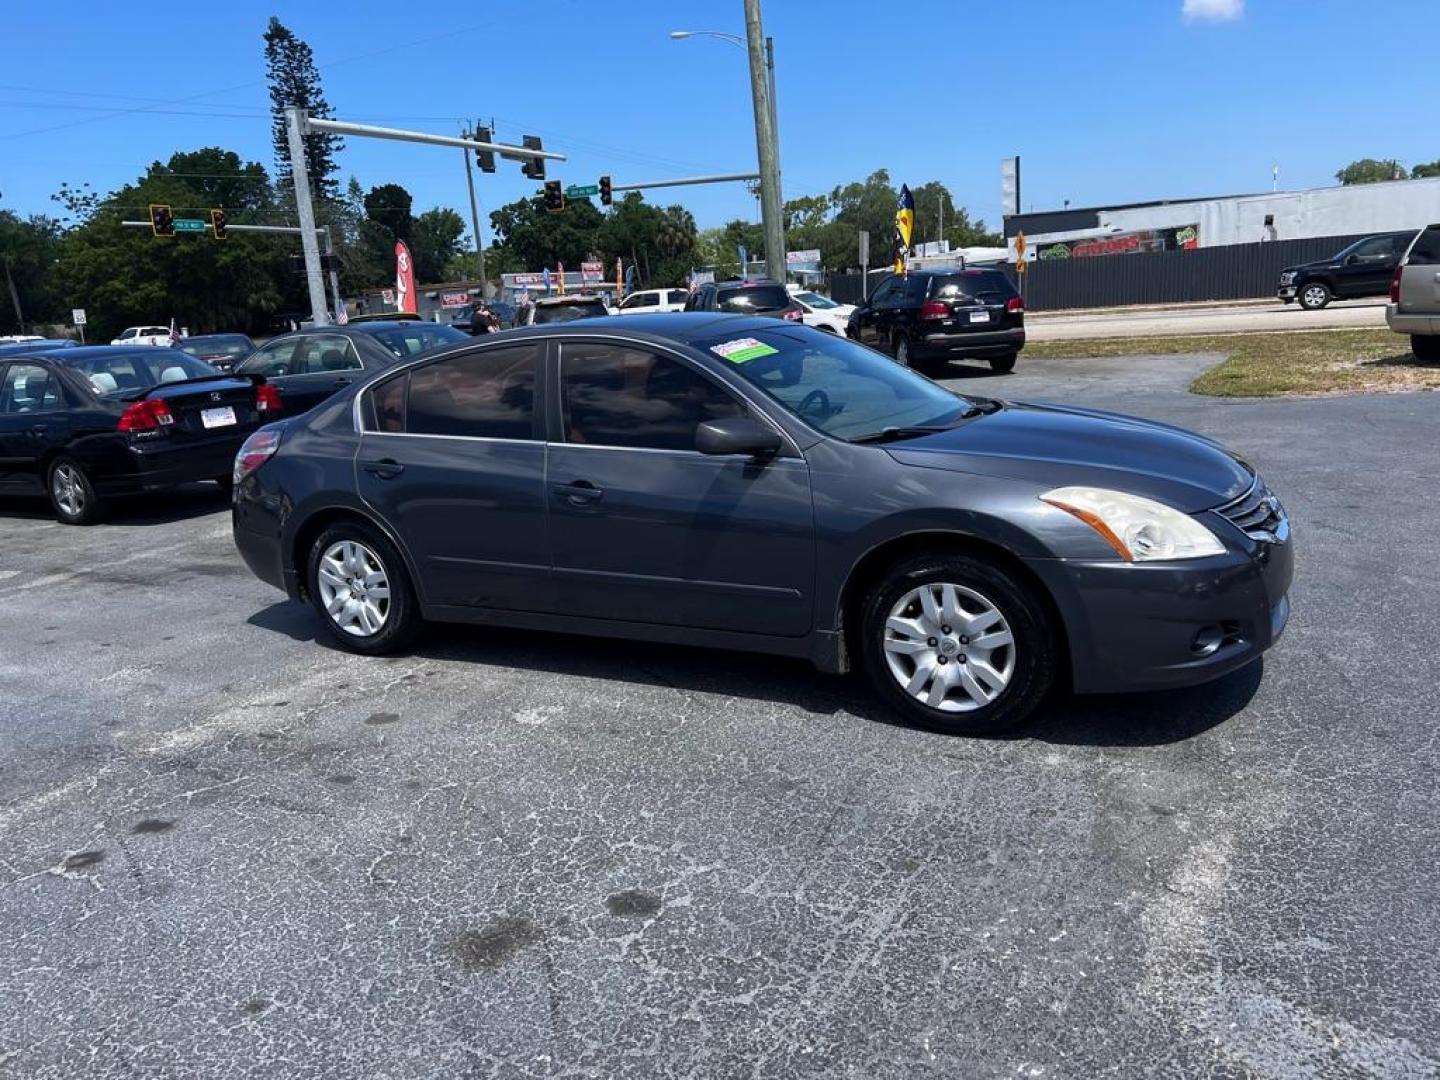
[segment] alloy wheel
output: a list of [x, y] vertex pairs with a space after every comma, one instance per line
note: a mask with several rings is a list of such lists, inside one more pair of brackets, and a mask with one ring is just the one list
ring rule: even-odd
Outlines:
[[368, 638], [380, 633], [388, 620], [391, 606], [389, 577], [383, 563], [376, 553], [364, 544], [351, 540], [342, 540], [329, 546], [320, 558], [317, 569], [317, 586], [325, 612], [338, 628], [355, 637]]
[[69, 517], [78, 518], [84, 513], [86, 498], [84, 481], [76, 467], [67, 463], [62, 463], [53, 470], [51, 481], [52, 491], [56, 505]]
[[1317, 286], [1310, 286], [1304, 292], [1303, 298], [1308, 307], [1319, 307], [1324, 304], [1326, 297], [1326, 291], [1323, 287]]
[[910, 347], [906, 338], [902, 337], [897, 341], [896, 348], [896, 359], [899, 364], [904, 367], [910, 367]]
[[882, 645], [889, 672], [906, 693], [928, 706], [946, 712], [970, 712], [993, 703], [1009, 685], [1016, 666], [1015, 639], [1010, 625], [995, 604], [980, 593], [963, 585], [932, 581], [906, 592], [892, 607], [886, 620]]

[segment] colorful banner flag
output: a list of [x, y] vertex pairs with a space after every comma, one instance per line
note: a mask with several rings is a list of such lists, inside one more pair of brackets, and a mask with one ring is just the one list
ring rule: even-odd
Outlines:
[[615, 265], [616, 281], [616, 297], [617, 301], [623, 298], [625, 294], [623, 272], [623, 263], [621, 258], [617, 257]]
[[564, 296], [566, 291], [565, 282], [565, 274], [563, 262], [557, 261], [557, 267], [556, 274], [558, 290], [558, 294]]
[[902, 185], [897, 203], [896, 222], [895, 262], [894, 269], [896, 273], [906, 272], [906, 259], [911, 243], [913, 231], [915, 206], [913, 197], [907, 185]]
[[413, 264], [407, 245], [402, 241], [397, 241], [395, 251], [397, 267], [396, 274], [396, 295], [397, 311], [403, 312], [418, 313]]

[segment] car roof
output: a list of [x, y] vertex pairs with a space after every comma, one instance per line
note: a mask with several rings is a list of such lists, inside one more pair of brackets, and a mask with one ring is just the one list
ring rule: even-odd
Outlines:
[[182, 342], [220, 338], [248, 338], [247, 334], [237, 331], [229, 332], [216, 332], [207, 334], [193, 335], [182, 338]]
[[503, 340], [515, 340], [532, 337], [565, 336], [581, 336], [617, 331], [624, 336], [686, 344], [727, 333], [741, 334], [766, 329], [790, 329], [798, 325], [766, 317], [712, 312], [675, 312], [589, 318], [572, 322], [543, 324], [503, 331]]

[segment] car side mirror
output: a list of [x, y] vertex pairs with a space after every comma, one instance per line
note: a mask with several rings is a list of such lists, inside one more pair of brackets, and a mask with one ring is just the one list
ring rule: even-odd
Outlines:
[[781, 436], [771, 428], [748, 416], [739, 416], [706, 421], [697, 426], [695, 438], [696, 449], [705, 455], [727, 455], [744, 454], [754, 456], [772, 456], [780, 450], [782, 443]]
[[1354, 265], [1360, 262], [1360, 256], [1356, 254], [1350, 254], [1345, 261], [1347, 265]]

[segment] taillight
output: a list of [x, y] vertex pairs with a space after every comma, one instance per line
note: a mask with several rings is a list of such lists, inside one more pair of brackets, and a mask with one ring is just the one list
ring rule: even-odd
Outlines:
[[232, 472], [233, 482], [238, 485], [244, 478], [257, 470], [274, 455], [280, 443], [281, 435], [278, 430], [263, 429], [253, 433], [244, 443], [236, 455]]
[[118, 431], [125, 432], [150, 431], [174, 424], [174, 418], [166, 402], [161, 399], [151, 399], [136, 402], [128, 406], [121, 414], [118, 424]]
[[950, 318], [951, 312], [949, 305], [940, 301], [929, 301], [922, 305], [919, 312], [919, 318], [927, 320]]
[[1401, 280], [1404, 266], [1403, 263], [1398, 265], [1392, 275], [1389, 291], [1389, 302], [1395, 304], [1399, 305], [1400, 297]]
[[1017, 295], [1006, 300], [1006, 311], [1012, 313], [1017, 313], [1025, 311], [1025, 307], [1023, 298]]
[[793, 308], [788, 308], [783, 313], [782, 318], [789, 321], [802, 321], [803, 315], [800, 310]]
[[283, 411], [283, 401], [277, 388], [273, 384], [263, 383], [256, 387], [256, 395], [255, 404], [257, 412], [271, 416], [279, 416]]

